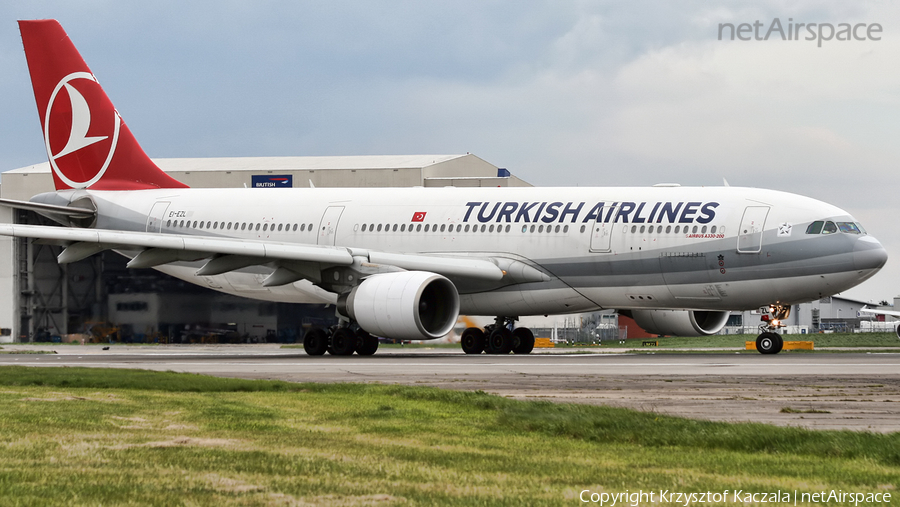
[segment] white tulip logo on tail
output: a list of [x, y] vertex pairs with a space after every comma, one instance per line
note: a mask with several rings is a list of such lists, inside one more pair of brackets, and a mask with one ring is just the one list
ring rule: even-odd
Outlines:
[[[121, 120], [117, 112], [110, 106], [112, 118], [101, 113], [97, 119], [99, 125], [94, 125], [94, 131], [110, 134], [89, 136], [88, 132], [91, 128], [92, 117], [90, 104], [85, 97], [86, 92], [91, 98], [90, 87], [94, 87], [102, 93], [95, 77], [87, 72], [75, 72], [63, 78], [55, 87], [50, 97], [45, 114], [44, 129], [45, 144], [51, 168], [60, 179], [72, 188], [86, 188], [99, 181], [106, 171], [113, 157], [118, 140]], [[70, 130], [67, 134], [54, 129], [53, 124], [54, 117], [65, 115], [70, 112], [71, 116]], [[54, 106], [59, 93], [64, 88], [68, 97], [70, 106], [69, 111], [61, 103], [54, 112]], [[65, 145], [54, 153], [53, 148], [61, 144], [60, 139], [66, 139]], [[109, 146], [96, 144], [111, 138]], [[73, 160], [59, 160], [75, 153]], [[59, 117], [60, 125], [66, 125], [65, 118]], [[79, 81], [80, 90], [73, 84], [75, 80]], [[92, 151], [82, 152], [87, 148], [93, 146]], [[51, 133], [53, 137], [55, 146], [51, 146]], [[69, 170], [64, 172], [60, 165]], [[82, 80], [86, 80], [93, 84], [87, 84]]]

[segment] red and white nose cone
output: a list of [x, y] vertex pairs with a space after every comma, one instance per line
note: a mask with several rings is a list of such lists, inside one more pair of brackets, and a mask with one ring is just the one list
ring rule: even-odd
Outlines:
[[100, 180], [109, 166], [117, 145], [121, 121], [113, 106], [92, 74], [85, 72], [75, 72], [64, 77], [55, 87], [49, 99], [45, 115], [44, 128], [45, 144], [52, 169], [58, 178], [73, 188], [85, 188]]

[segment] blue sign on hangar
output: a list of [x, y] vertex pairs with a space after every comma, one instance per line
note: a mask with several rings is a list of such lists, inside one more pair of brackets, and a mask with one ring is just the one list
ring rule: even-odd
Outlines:
[[252, 188], [289, 188], [293, 186], [292, 181], [292, 175], [252, 175]]

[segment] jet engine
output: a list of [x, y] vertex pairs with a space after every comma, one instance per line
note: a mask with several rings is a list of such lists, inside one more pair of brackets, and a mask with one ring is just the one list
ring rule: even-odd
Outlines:
[[410, 340], [426, 340], [439, 338], [449, 333], [457, 322], [460, 307], [458, 293], [453, 283], [441, 275], [419, 271], [408, 271], [373, 275], [365, 279], [348, 293], [341, 295], [338, 301], [338, 311], [357, 322], [360, 327], [371, 334], [388, 338]]
[[731, 312], [723, 311], [676, 310], [632, 310], [631, 314], [636, 323], [647, 332], [661, 335], [684, 336], [705, 336], [717, 333], [724, 327]]

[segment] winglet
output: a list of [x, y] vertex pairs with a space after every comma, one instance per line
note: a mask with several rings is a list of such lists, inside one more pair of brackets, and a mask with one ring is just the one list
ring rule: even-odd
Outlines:
[[140, 146], [57, 20], [26, 20], [19, 23], [47, 153], [57, 190], [76, 188], [89, 188], [99, 190], [128, 190], [158, 188], [185, 188], [185, 185], [170, 177], [153, 163]]

